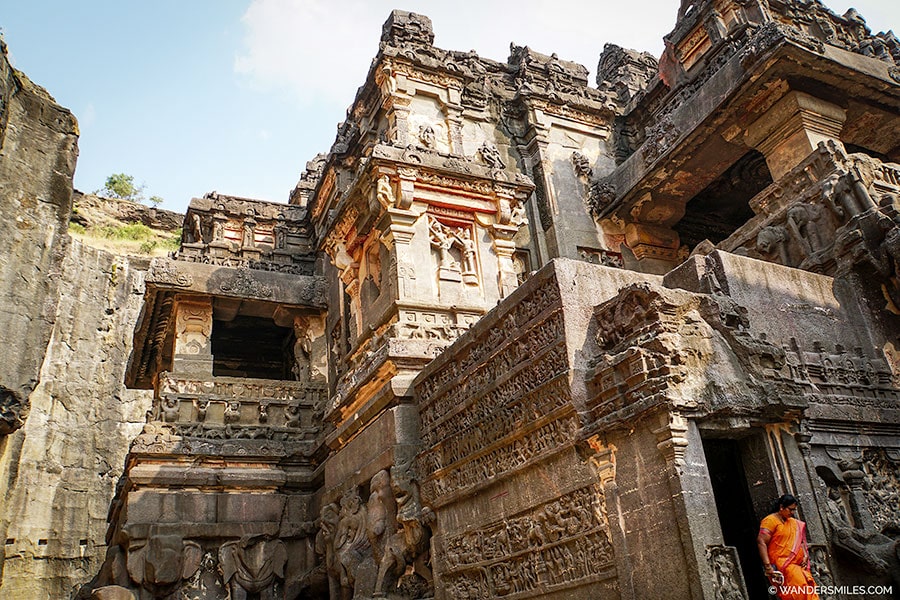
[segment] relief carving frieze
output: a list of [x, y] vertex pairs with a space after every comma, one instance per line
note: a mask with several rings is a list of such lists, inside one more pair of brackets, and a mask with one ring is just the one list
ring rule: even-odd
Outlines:
[[487, 485], [501, 477], [508, 475], [522, 467], [535, 463], [574, 444], [580, 427], [578, 416], [572, 416], [552, 421], [529, 434], [518, 438], [509, 445], [503, 446], [443, 471], [433, 474], [426, 479], [425, 486], [428, 498], [434, 498], [437, 505], [447, 499], [442, 497]]
[[513, 598], [528, 597], [614, 577], [614, 552], [609, 536], [603, 497], [593, 486], [569, 492], [558, 498], [507, 518], [443, 540], [441, 544], [445, 559], [438, 572], [444, 586], [457, 597], [486, 598], [509, 597]]
[[[542, 355], [544, 362], [544, 377], [535, 379], [536, 384], [549, 380], [557, 373], [567, 368], [565, 347], [562, 341], [563, 323], [561, 313], [555, 312], [529, 330], [532, 336], [524, 335], [519, 339], [501, 337], [502, 333], [488, 336], [484, 341], [489, 344], [504, 339], [508, 340], [501, 350], [480, 364], [471, 364], [471, 354], [465, 369], [467, 376], [440, 395], [423, 398], [422, 409], [423, 426], [425, 430], [442, 415], [447, 415], [449, 411], [462, 406], [515, 373], [523, 381], [532, 381], [537, 374], [532, 374], [535, 358]], [[492, 346], [490, 350], [497, 350], [496, 346]]]
[[236, 274], [219, 284], [219, 289], [221, 292], [228, 293], [235, 295], [267, 298], [273, 296], [273, 291], [271, 287], [255, 279], [249, 269], [239, 268]]
[[546, 311], [559, 308], [560, 295], [558, 287], [553, 282], [548, 282], [536, 289], [506, 314], [488, 330], [469, 342], [466, 348], [461, 350], [461, 355], [455, 360], [443, 365], [419, 385], [419, 391], [423, 400], [422, 405], [426, 406], [447, 390], [440, 390], [450, 382], [461, 378], [462, 374], [468, 373], [478, 364], [482, 362], [503, 343], [516, 337], [515, 332], [520, 327], [524, 327], [531, 321]]
[[153, 259], [146, 279], [147, 283], [157, 283], [171, 286], [182, 287], [190, 287], [193, 283], [193, 279], [190, 273], [184, 271], [179, 269], [176, 263], [166, 259]]
[[[314, 257], [307, 261], [291, 263], [282, 263], [235, 256], [216, 256], [207, 254], [201, 255], [188, 255], [178, 252], [175, 260], [187, 262], [226, 267], [239, 268], [307, 276], [313, 275], [314, 269]], [[184, 285], [189, 286], [189, 283]]]

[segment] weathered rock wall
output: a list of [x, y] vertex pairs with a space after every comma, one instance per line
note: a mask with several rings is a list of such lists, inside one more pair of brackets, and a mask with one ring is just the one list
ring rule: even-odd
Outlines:
[[71, 220], [86, 227], [111, 224], [138, 222], [151, 228], [168, 231], [173, 231], [181, 229], [185, 214], [145, 205], [134, 201], [121, 199], [101, 197], [94, 194], [86, 194], [75, 189], [73, 196], [73, 202], [74, 208]]
[[150, 403], [147, 392], [127, 392], [122, 383], [137, 314], [141, 305], [143, 278], [121, 258], [74, 243], [66, 233], [72, 206], [72, 181], [77, 155], [77, 124], [72, 114], [8, 63], [5, 46], [0, 41], [0, 240], [0, 345], [8, 349], [0, 363], [0, 537], [6, 542], [1, 560], [0, 596], [7, 598], [66, 598], [73, 588], [90, 579], [104, 557], [107, 510], [131, 439], [138, 433]]
[[123, 380], [134, 327], [142, 303], [143, 274], [130, 268], [125, 259], [72, 242], [60, 268], [57, 308], [49, 344], [44, 348], [39, 383], [31, 395], [31, 413], [22, 428], [3, 439], [0, 460], [0, 485], [6, 492], [0, 504], [0, 530], [5, 531], [5, 558], [0, 596], [20, 598], [65, 598], [97, 572], [105, 556], [106, 517], [130, 442], [141, 430], [152, 392], [125, 390]]
[[53, 323], [59, 268], [68, 238], [66, 231], [72, 204], [72, 182], [77, 154], [77, 122], [67, 109], [59, 107], [46, 91], [31, 82], [8, 63], [5, 45], [0, 42], [0, 237], [3, 241], [3, 255], [0, 259], [0, 344], [17, 349], [0, 362], [0, 434], [6, 434], [22, 426], [28, 411], [28, 396], [37, 384], [43, 356]]

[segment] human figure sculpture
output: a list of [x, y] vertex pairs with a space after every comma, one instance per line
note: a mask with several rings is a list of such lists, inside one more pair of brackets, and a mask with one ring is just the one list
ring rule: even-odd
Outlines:
[[213, 242], [219, 242], [223, 241], [224, 237], [224, 226], [222, 220], [218, 219], [214, 219], [213, 224]]
[[502, 169], [506, 167], [499, 152], [496, 146], [485, 141], [480, 148], [479, 151], [486, 165], [492, 169]]
[[827, 203], [838, 216], [848, 221], [854, 217], [870, 209], [875, 208], [875, 204], [858, 174], [854, 172], [844, 174], [836, 173], [829, 176], [823, 184], [823, 193]]
[[287, 228], [282, 222], [278, 222], [280, 223], [276, 224], [273, 231], [274, 235], [275, 249], [283, 250], [286, 246]]
[[356, 489], [347, 492], [341, 499], [340, 519], [338, 523], [335, 535], [334, 547], [342, 597], [347, 600], [353, 597], [356, 571], [365, 558], [365, 551], [367, 547], [366, 524], [366, 508], [362, 503]]
[[380, 564], [383, 559], [386, 543], [396, 530], [396, 504], [391, 487], [390, 476], [387, 470], [381, 470], [372, 477], [370, 484], [370, 494], [367, 505], [367, 534], [376, 564]]
[[295, 340], [293, 347], [293, 353], [294, 363], [292, 367], [292, 373], [296, 381], [310, 381], [311, 356], [310, 355], [311, 347], [307, 329], [301, 322], [295, 322], [294, 326]]
[[376, 189], [376, 197], [379, 203], [385, 208], [390, 208], [395, 206], [396, 202], [395, 196], [392, 188], [390, 182], [388, 175], [383, 175], [377, 180]]
[[818, 252], [824, 248], [824, 243], [822, 235], [822, 221], [824, 209], [820, 205], [806, 204], [796, 204], [787, 209], [787, 219], [788, 227], [799, 244], [803, 247], [805, 254], [809, 256]]
[[191, 235], [193, 243], [203, 243], [201, 224], [200, 216], [194, 213], [191, 218]]
[[254, 230], [253, 223], [245, 221], [242, 227], [242, 246], [247, 247], [255, 247], [254, 236]]
[[429, 231], [431, 235], [431, 244], [438, 249], [440, 254], [440, 268], [449, 269], [458, 269], [459, 265], [453, 258], [450, 251], [454, 243], [455, 239], [450, 233], [444, 225], [435, 219], [431, 219], [429, 225]]
[[429, 125], [420, 125], [418, 136], [422, 146], [428, 149], [434, 149], [436, 146], [436, 135], [433, 127]]
[[476, 245], [468, 228], [463, 228], [460, 234], [454, 236], [456, 240], [462, 248], [463, 264], [463, 273], [468, 274], [472, 274], [477, 273], [477, 268]]

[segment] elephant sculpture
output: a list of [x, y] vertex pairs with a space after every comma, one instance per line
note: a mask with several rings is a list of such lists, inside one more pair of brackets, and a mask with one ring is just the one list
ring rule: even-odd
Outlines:
[[238, 540], [224, 543], [219, 550], [219, 560], [223, 581], [230, 588], [231, 600], [246, 600], [249, 594], [258, 594], [261, 600], [275, 600], [275, 579], [284, 580], [287, 557], [286, 547], [282, 541], [262, 535], [248, 535]]
[[143, 545], [133, 544], [129, 547], [126, 564], [129, 577], [142, 588], [141, 598], [165, 598], [173, 594], [180, 586], [183, 580], [192, 577], [199, 569], [203, 554], [201, 547], [195, 542], [183, 540], [179, 535], [153, 535]]

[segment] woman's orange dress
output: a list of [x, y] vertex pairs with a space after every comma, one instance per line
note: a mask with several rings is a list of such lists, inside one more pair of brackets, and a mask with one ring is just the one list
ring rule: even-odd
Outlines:
[[812, 577], [809, 566], [809, 556], [806, 538], [805, 523], [792, 517], [783, 522], [778, 514], [770, 514], [761, 521], [760, 530], [770, 534], [771, 538], [767, 546], [770, 561], [784, 576], [784, 583], [778, 586], [778, 597], [782, 600], [818, 600], [819, 596], [812, 590], [816, 584]]

